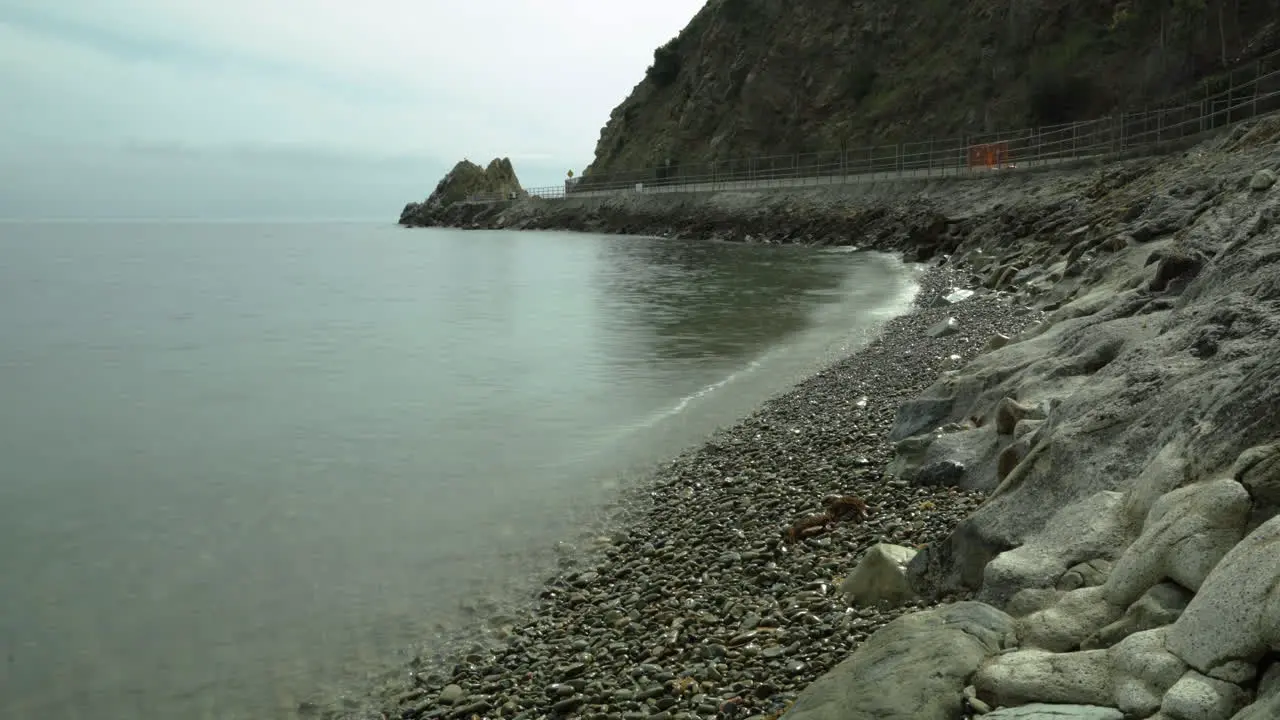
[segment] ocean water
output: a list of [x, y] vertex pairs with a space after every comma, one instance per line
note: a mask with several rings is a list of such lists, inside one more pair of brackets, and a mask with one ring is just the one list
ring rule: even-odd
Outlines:
[[499, 605], [543, 569], [538, 558], [616, 498], [621, 487], [872, 336], [879, 323], [905, 310], [914, 290], [913, 271], [887, 255], [568, 233], [413, 230], [359, 223], [6, 223], [0, 231], [0, 717], [114, 720], [160, 718], [287, 718], [310, 694], [358, 684], [466, 623], [478, 597]]

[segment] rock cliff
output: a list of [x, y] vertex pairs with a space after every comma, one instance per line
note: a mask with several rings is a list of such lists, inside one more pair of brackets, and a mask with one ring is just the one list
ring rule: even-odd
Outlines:
[[434, 225], [442, 214], [461, 201], [474, 196], [486, 196], [491, 199], [516, 199], [525, 197], [527, 193], [522, 188], [510, 160], [506, 158], [495, 158], [484, 168], [465, 159], [456, 164], [438, 183], [434, 190], [425, 201], [408, 203], [401, 213], [400, 223], [406, 225]]
[[784, 155], [899, 142], [1051, 124], [1104, 115], [1119, 107], [1137, 108], [1187, 88], [1197, 81], [1278, 46], [1274, 4], [1271, 0], [1033, 0], [981, 0], [903, 3], [895, 0], [710, 0], [679, 34], [657, 50], [646, 76], [611, 114], [599, 139], [588, 175], [762, 155]]

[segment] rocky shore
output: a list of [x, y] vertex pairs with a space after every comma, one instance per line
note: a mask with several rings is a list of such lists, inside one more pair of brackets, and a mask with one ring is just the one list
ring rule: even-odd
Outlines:
[[[477, 647], [448, 667], [417, 665], [383, 690], [375, 706], [316, 714], [351, 718], [538, 717], [564, 715], [634, 720], [778, 714], [806, 684], [840, 661], [872, 632], [899, 615], [927, 603], [851, 609], [840, 584], [867, 549], [882, 543], [909, 549], [940, 541], [981, 502], [982, 495], [948, 486], [918, 487], [881, 474], [894, 449], [886, 437], [898, 405], [924, 388], [941, 370], [978, 354], [991, 337], [1015, 334], [1040, 315], [1004, 294], [985, 292], [951, 304], [943, 298], [972, 281], [967, 275], [939, 267], [923, 276], [915, 312], [889, 322], [881, 339], [772, 400], [753, 415], [668, 464], [642, 489], [628, 521], [609, 535], [598, 561], [552, 579], [530, 616], [496, 630], [503, 642], [495, 652]], [[830, 531], [794, 540], [783, 535], [793, 522], [820, 512], [825, 495], [859, 495], [870, 506], [867, 520], [836, 522]]]
[[[1070, 173], [844, 191], [715, 194], [693, 199], [618, 198], [584, 207], [518, 202], [488, 220], [497, 226], [686, 232], [779, 239], [894, 249], [935, 264], [913, 314], [889, 323], [881, 340], [811, 379], [657, 474], [638, 522], [620, 529], [596, 566], [568, 572], [550, 581], [534, 614], [509, 628], [502, 648], [465, 657], [453, 667], [408, 675], [367, 718], [573, 717], [661, 720], [779, 716], [795, 720], [952, 720], [964, 716], [1032, 720], [1260, 720], [1280, 715], [1280, 333], [1279, 119], [1265, 118], [1235, 128], [1185, 153]], [[787, 526], [822, 509], [825, 495], [865, 497], [870, 515], [829, 521], [830, 531], [806, 538], [783, 537]]]

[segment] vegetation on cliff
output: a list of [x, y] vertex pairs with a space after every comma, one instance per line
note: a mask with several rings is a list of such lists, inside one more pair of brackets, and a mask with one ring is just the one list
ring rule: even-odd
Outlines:
[[600, 136], [589, 175], [759, 155], [792, 154], [1069, 122], [1169, 97], [1203, 78], [1278, 47], [1274, 3], [1267, 0], [992, 0], [901, 2], [886, 0], [710, 0], [681, 33], [655, 51], [653, 64], [626, 100], [613, 111]]

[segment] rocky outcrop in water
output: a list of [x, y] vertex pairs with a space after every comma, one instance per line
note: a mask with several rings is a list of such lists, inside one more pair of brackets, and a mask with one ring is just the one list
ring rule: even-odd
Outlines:
[[484, 168], [465, 159], [456, 164], [439, 182], [431, 194], [423, 202], [409, 202], [400, 215], [399, 224], [413, 226], [427, 226], [439, 224], [450, 210], [469, 198], [482, 196], [491, 201], [504, 200], [513, 201], [527, 196], [520, 184], [510, 160], [506, 158], [495, 158]]

